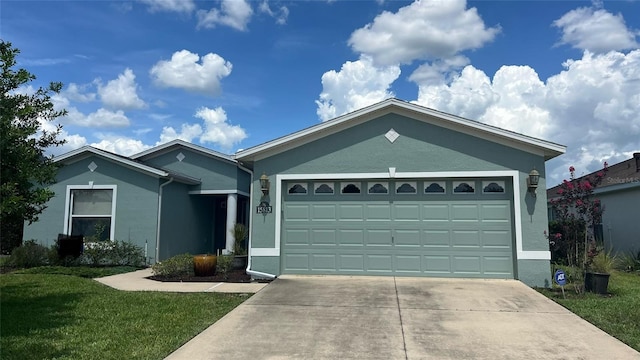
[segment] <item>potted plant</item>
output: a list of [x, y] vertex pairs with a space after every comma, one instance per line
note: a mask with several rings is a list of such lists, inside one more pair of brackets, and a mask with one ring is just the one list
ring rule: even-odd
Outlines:
[[248, 237], [248, 228], [244, 224], [236, 223], [231, 231], [234, 238], [234, 246], [233, 251], [234, 259], [232, 269], [239, 270], [247, 267], [247, 258], [246, 241]]
[[616, 263], [616, 256], [611, 253], [598, 248], [592, 247], [589, 252], [589, 260], [587, 266], [587, 270], [585, 274], [585, 290], [604, 295], [608, 293], [608, 285], [610, 274], [614, 270]]
[[217, 262], [217, 256], [210, 254], [199, 254], [193, 256], [194, 272], [195, 276], [211, 276], [215, 275], [216, 268]]

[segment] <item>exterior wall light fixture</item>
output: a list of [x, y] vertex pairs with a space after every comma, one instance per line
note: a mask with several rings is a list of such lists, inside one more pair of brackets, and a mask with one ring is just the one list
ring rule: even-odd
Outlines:
[[261, 190], [264, 196], [266, 196], [269, 194], [270, 184], [268, 176], [267, 176], [264, 172], [260, 178], [260, 184]]
[[534, 168], [535, 169], [532, 169], [528, 176], [527, 181], [528, 190], [534, 198], [535, 196], [536, 198], [536, 190], [538, 186], [539, 182], [540, 175], [538, 171]]

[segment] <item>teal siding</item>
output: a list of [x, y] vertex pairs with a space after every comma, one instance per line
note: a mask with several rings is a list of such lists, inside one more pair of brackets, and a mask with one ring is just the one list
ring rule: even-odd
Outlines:
[[638, 181], [625, 184], [624, 188], [617, 191], [612, 191], [608, 188], [601, 188], [601, 192], [595, 195], [601, 200], [605, 210], [603, 216], [603, 230], [605, 245], [620, 254], [626, 254], [630, 253], [637, 254], [640, 250], [640, 223], [638, 220], [638, 213], [640, 201], [640, 180]]
[[[63, 167], [58, 171], [56, 184], [51, 187], [56, 196], [48, 202], [48, 207], [40, 216], [38, 221], [26, 227], [23, 235], [23, 239], [34, 239], [47, 246], [53, 245], [58, 234], [63, 232], [64, 227], [65, 199], [67, 185], [87, 185], [92, 181], [94, 185], [117, 185], [115, 228], [115, 239], [127, 241], [144, 248], [146, 242], [149, 257], [154, 257], [153, 252], [155, 248], [157, 220], [157, 192], [159, 184], [158, 179], [126, 167], [121, 166], [97, 156], [90, 156], [74, 163]], [[93, 172], [89, 171], [88, 166], [92, 161], [99, 167]]]
[[171, 183], [163, 188], [162, 201], [160, 252], [159, 261], [178, 254], [187, 253], [195, 254], [202, 253], [214, 253], [213, 238], [213, 205], [209, 197], [188, 194], [188, 186], [180, 183]]
[[[145, 159], [145, 163], [158, 167], [183, 174], [201, 180], [201, 184], [192, 187], [190, 190], [236, 190], [238, 187], [238, 171], [237, 167], [234, 163], [220, 159], [185, 148], [178, 148], [157, 156]], [[186, 157], [180, 162], [177, 157], [181, 153]]]

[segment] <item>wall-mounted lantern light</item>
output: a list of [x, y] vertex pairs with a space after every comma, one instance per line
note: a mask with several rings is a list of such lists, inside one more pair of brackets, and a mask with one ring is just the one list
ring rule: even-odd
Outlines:
[[536, 190], [538, 186], [539, 182], [540, 175], [538, 171], [534, 168], [529, 174], [527, 181], [528, 189], [531, 194], [535, 197], [536, 195]]
[[267, 196], [269, 193], [270, 184], [268, 176], [264, 173], [263, 174], [260, 178], [260, 182], [261, 190], [264, 196]]

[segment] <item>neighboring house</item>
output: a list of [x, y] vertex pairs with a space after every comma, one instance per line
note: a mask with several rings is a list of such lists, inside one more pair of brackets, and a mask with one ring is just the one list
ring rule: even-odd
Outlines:
[[[128, 159], [91, 148], [84, 148], [60, 157], [67, 166], [61, 169], [54, 189], [57, 193], [39, 222], [26, 228], [25, 238], [50, 239], [58, 232], [73, 232], [74, 218], [63, 214], [73, 212], [72, 190], [110, 186], [114, 188], [111, 215], [112, 237], [160, 248], [155, 260], [186, 251], [213, 251], [223, 245], [215, 235], [222, 224], [233, 222], [219, 219], [218, 205], [227, 202], [226, 220], [230, 220], [229, 202], [250, 195], [249, 273], [256, 277], [286, 274], [328, 274], [498, 278], [519, 279], [532, 286], [550, 286], [550, 253], [544, 233], [548, 226], [545, 187], [545, 161], [565, 153], [565, 146], [534, 138], [394, 99], [389, 99], [329, 121], [242, 151], [231, 157], [181, 142], [166, 144]], [[529, 190], [529, 174], [536, 168], [540, 174], [538, 195]]]
[[[634, 153], [632, 158], [616, 164], [608, 166], [608, 170], [600, 185], [594, 191], [594, 196], [600, 200], [604, 207], [604, 211], [602, 219], [602, 237], [607, 248], [619, 253], [640, 252], [640, 153]], [[547, 190], [547, 196], [548, 200], [559, 197], [558, 192], [560, 184]], [[549, 204], [549, 221], [556, 220], [556, 215]], [[584, 175], [590, 177], [596, 173]]]

